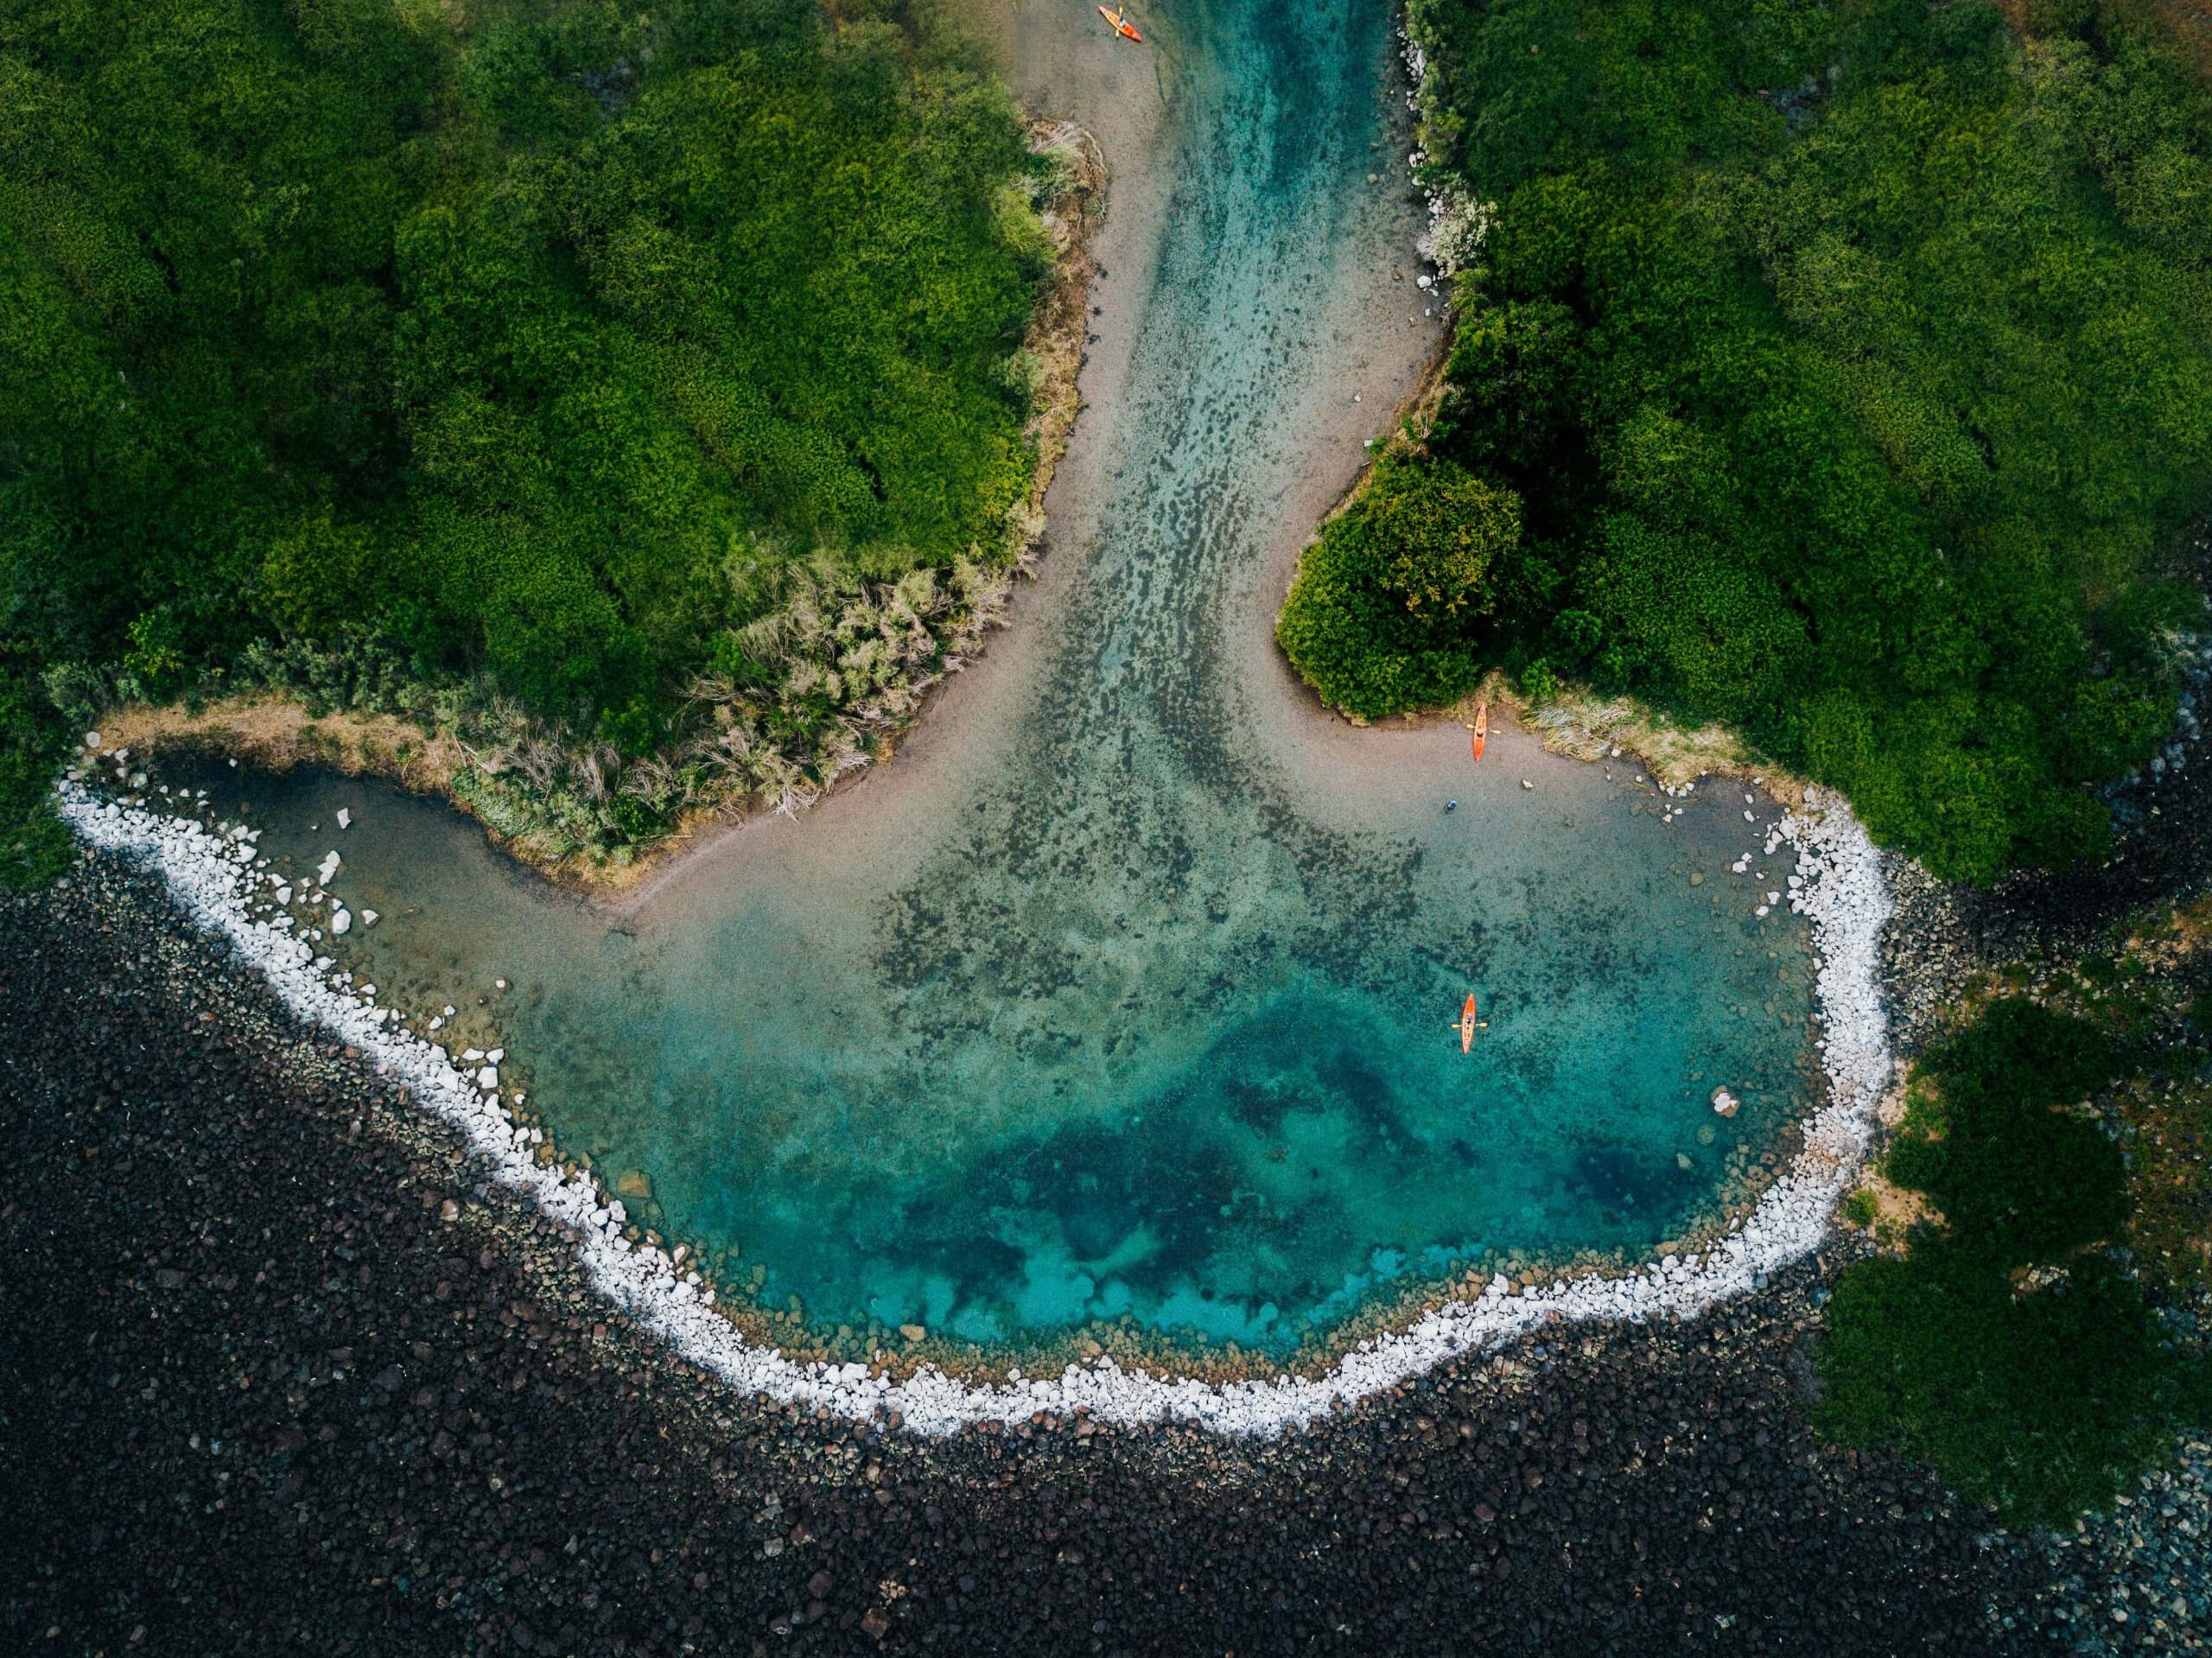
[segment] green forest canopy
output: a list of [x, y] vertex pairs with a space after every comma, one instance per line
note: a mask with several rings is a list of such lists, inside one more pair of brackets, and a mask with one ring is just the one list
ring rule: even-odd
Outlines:
[[2007, 998], [1924, 1051], [1915, 1066], [1907, 1110], [1880, 1167], [1890, 1182], [1927, 1195], [1941, 1219], [1913, 1227], [1902, 1250], [1857, 1261], [1840, 1278], [1816, 1363], [1826, 1388], [1812, 1415], [1822, 1433], [1856, 1445], [1886, 1445], [1930, 1461], [1969, 1498], [1993, 1501], [2008, 1525], [2057, 1524], [2122, 1492], [2167, 1452], [2175, 1427], [2206, 1420], [2212, 1387], [2203, 1360], [2173, 1348], [2145, 1295], [2158, 1263], [2145, 1253], [2140, 1277], [2107, 1251], [2133, 1236], [2126, 1166], [2120, 1147], [2082, 1107], [2145, 1063], [2173, 1064], [2182, 1054], [2130, 1054], [2095, 1022]]
[[1429, 57], [1422, 130], [1437, 185], [1493, 206], [1486, 241], [1457, 280], [1460, 313], [1445, 403], [1417, 457], [1377, 475], [1384, 492], [1442, 465], [1519, 497], [1522, 534], [1489, 563], [1486, 598], [1447, 610], [1398, 603], [1351, 524], [1310, 556], [1279, 629], [1294, 664], [1328, 699], [1366, 716], [1452, 701], [1495, 664], [1541, 684], [1567, 675], [1742, 729], [1779, 760], [1846, 790], [1872, 831], [1950, 875], [1989, 879], [2021, 861], [2062, 863], [2099, 852], [2107, 823], [2089, 785], [2139, 765], [2171, 724], [2174, 694], [2161, 636], [2195, 600], [2154, 575], [2177, 529], [2212, 493], [2212, 98], [2162, 41], [2086, 0], [2026, 6], [2024, 35], [1992, 5], [1904, 1], [1413, 0], [1413, 25]]
[[1015, 108], [924, 0], [858, 0], [829, 21], [813, 0], [677, 0], [648, 13], [613, 4], [333, 0], [155, 0], [124, 16], [79, 0], [0, 0], [0, 824], [28, 810], [50, 774], [60, 732], [39, 683], [57, 675], [156, 699], [213, 684], [255, 640], [368, 635], [426, 675], [486, 671], [534, 708], [638, 752], [653, 746], [710, 638], [771, 611], [794, 558], [883, 581], [999, 548], [1031, 468], [1017, 351], [1053, 250], [1020, 184], [1033, 168]]

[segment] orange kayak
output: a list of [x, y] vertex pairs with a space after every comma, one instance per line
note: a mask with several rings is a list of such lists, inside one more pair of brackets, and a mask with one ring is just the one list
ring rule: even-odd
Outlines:
[[1483, 757], [1488, 735], [1488, 715], [1487, 703], [1478, 706], [1474, 724], [1472, 727], [1471, 751], [1473, 761], [1479, 762]]
[[1459, 1023], [1459, 1026], [1463, 1054], [1469, 1052], [1478, 1024], [1477, 999], [1471, 992], [1466, 998]]
[[1141, 43], [1142, 37], [1128, 19], [1126, 14], [1100, 3], [1097, 8], [1100, 14], [1120, 35], [1131, 41]]

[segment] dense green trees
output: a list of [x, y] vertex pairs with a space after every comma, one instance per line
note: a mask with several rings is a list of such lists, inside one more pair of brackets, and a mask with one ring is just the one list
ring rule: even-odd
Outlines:
[[[1427, 454], [1520, 494], [1523, 544], [1492, 612], [1466, 613], [1422, 648], [1638, 693], [1688, 717], [1733, 722], [1779, 759], [1847, 790], [1876, 835], [1913, 848], [1942, 873], [1987, 879], [2021, 860], [2063, 862], [2098, 850], [2104, 815], [2083, 785], [2139, 763], [2172, 712], [2159, 642], [2181, 600], [2152, 576], [2168, 537], [2212, 490], [2212, 98], [2162, 47], [2087, 2], [2033, 7], [2024, 38], [1993, 6], [1860, 0], [1777, 6], [1738, 0], [1414, 2], [1414, 24], [1429, 54], [1423, 130], [1439, 188], [1493, 203], [1478, 250], [1455, 277], [1461, 320]], [[1403, 631], [1303, 615], [1342, 569], [1320, 557], [1285, 615], [1284, 645], [1325, 696], [1373, 715], [1466, 674], [1378, 675], [1372, 664], [1403, 657]]]
[[1485, 613], [1495, 603], [1484, 583], [1493, 565], [1519, 543], [1519, 499], [1446, 461], [1429, 466], [1395, 469], [1383, 486], [1365, 492], [1347, 512], [1373, 560], [1381, 585], [1419, 619], [1463, 618]]
[[1414, 462], [1392, 455], [1379, 461], [1364, 488], [1324, 526], [1321, 542], [1308, 551], [1278, 625], [1278, 635], [1301, 672], [1332, 701], [1362, 716], [1450, 702], [1472, 687], [1481, 670], [1461, 644], [1460, 627], [1497, 606], [1492, 578], [1518, 549], [1520, 504], [1516, 497], [1446, 461]]
[[50, 678], [79, 706], [107, 689], [159, 698], [221, 683], [258, 642], [364, 642], [434, 683], [476, 671], [542, 714], [634, 753], [656, 746], [716, 636], [773, 614], [795, 560], [835, 581], [879, 580], [1003, 555], [1007, 514], [1027, 485], [1027, 383], [1008, 373], [1052, 250], [1031, 205], [1042, 175], [1009, 103], [923, 0], [863, 0], [830, 20], [809, 0], [684, 0], [647, 15], [604, 3], [422, 9], [378, 0], [157, 0], [123, 22], [81, 0], [0, 0], [0, 632], [16, 772], [35, 774], [29, 684]]
[[2212, 1398], [2202, 1362], [2179, 1357], [2166, 1346], [2139, 1285], [2105, 1250], [2128, 1237], [2126, 1172], [2118, 1145], [2077, 1109], [2126, 1072], [2126, 1064], [2099, 1025], [2010, 999], [1922, 1058], [1906, 1119], [1883, 1165], [1889, 1179], [1929, 1196], [1942, 1223], [1916, 1229], [1905, 1253], [1859, 1262], [1839, 1281], [1817, 1366], [1827, 1390], [1814, 1413], [1821, 1432], [1856, 1444], [1888, 1444], [1932, 1462], [1970, 1496], [1995, 1501], [2009, 1521], [2052, 1524], [2106, 1501], [2163, 1452], [2177, 1420], [2202, 1420]]

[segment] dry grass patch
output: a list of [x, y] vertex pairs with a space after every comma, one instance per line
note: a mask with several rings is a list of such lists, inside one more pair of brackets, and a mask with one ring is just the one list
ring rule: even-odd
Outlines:
[[1586, 689], [1572, 688], [1535, 702], [1517, 690], [1503, 672], [1493, 670], [1477, 690], [1446, 711], [1446, 716], [1471, 727], [1479, 705], [1509, 712], [1550, 752], [1587, 761], [1605, 758], [1615, 750], [1635, 758], [1655, 781], [1669, 787], [1682, 787], [1710, 775], [1756, 778], [1776, 800], [1795, 810], [1803, 806], [1806, 784], [1769, 765], [1735, 733], [1719, 726], [1686, 727], [1630, 697], [1605, 697]]
[[155, 754], [164, 746], [185, 746], [236, 758], [276, 772], [303, 764], [323, 764], [348, 775], [373, 775], [389, 778], [413, 791], [444, 792], [469, 757], [458, 741], [389, 714], [335, 712], [316, 715], [297, 702], [273, 696], [241, 696], [198, 706], [133, 704], [106, 710], [98, 722], [105, 746]]

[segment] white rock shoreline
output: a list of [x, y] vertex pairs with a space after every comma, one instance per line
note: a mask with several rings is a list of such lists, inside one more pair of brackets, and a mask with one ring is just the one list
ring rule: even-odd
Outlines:
[[860, 1421], [897, 1412], [909, 1430], [939, 1436], [979, 1422], [1019, 1420], [1039, 1411], [1128, 1425], [1179, 1420], [1229, 1434], [1271, 1435], [1309, 1423], [1468, 1352], [1493, 1346], [1540, 1325], [1686, 1315], [1755, 1288], [1759, 1277], [1811, 1253], [1824, 1237], [1836, 1199], [1865, 1156], [1893, 1064], [1878, 978], [1879, 934], [1892, 909], [1875, 848], [1839, 796], [1808, 790], [1809, 818], [1786, 814], [1768, 842], [1798, 849], [1789, 903], [1812, 924], [1827, 1102], [1802, 1124], [1805, 1148], [1735, 1226], [1703, 1253], [1656, 1261], [1625, 1276], [1584, 1275], [1510, 1295], [1495, 1278], [1479, 1296], [1436, 1305], [1404, 1330], [1368, 1340], [1322, 1375], [1225, 1382], [1158, 1376], [1103, 1359], [1068, 1366], [1057, 1376], [976, 1384], [928, 1364], [901, 1382], [871, 1375], [864, 1364], [798, 1361], [747, 1337], [711, 1305], [712, 1291], [671, 1252], [624, 1238], [624, 1206], [585, 1171], [571, 1176], [533, 1160], [543, 1132], [515, 1122], [479, 1069], [401, 1027], [397, 1014], [353, 988], [285, 917], [256, 918], [257, 874], [232, 842], [190, 819], [105, 800], [73, 781], [57, 785], [60, 812], [86, 844], [133, 858], [158, 872], [187, 913], [251, 961], [294, 1012], [349, 1042], [458, 1131], [506, 1184], [571, 1230], [594, 1287], [733, 1388]]

